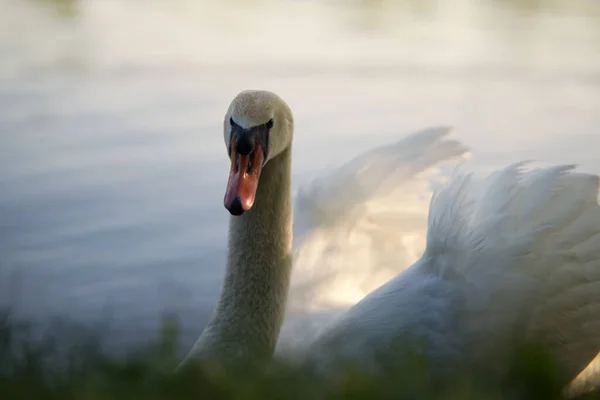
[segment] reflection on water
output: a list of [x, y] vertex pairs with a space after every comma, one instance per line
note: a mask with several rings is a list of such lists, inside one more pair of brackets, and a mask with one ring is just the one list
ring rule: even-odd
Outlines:
[[80, 12], [80, 0], [27, 0], [33, 2], [32, 6], [35, 5], [39, 7], [44, 7], [50, 12], [55, 12], [57, 16], [65, 18], [74, 18], [79, 16]]
[[2, 1], [0, 5], [0, 168], [1, 298], [26, 315], [68, 315], [85, 321], [109, 313], [118, 321], [140, 321], [136, 326], [154, 325], [156, 313], [165, 307], [181, 311], [192, 336], [197, 335], [217, 296], [222, 272], [227, 215], [221, 204], [228, 164], [219, 126], [228, 101], [242, 88], [268, 88], [279, 92], [294, 107], [297, 123], [294, 165], [295, 187], [325, 167], [345, 161], [366, 148], [395, 140], [398, 136], [429, 125], [450, 124], [458, 128], [455, 135], [473, 148], [475, 166], [482, 170], [528, 157], [553, 162], [578, 162], [586, 169], [600, 172], [596, 150], [600, 144], [600, 4], [595, 1], [382, 1], [291, 1], [145, 1], [143, 7], [136, 1]]

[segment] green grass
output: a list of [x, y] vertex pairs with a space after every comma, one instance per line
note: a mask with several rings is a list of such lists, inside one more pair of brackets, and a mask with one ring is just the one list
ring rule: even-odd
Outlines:
[[538, 399], [548, 400], [562, 398], [558, 370], [545, 353], [532, 348], [519, 352], [509, 378], [501, 385], [484, 385], [481, 380], [465, 377], [442, 384], [432, 382], [425, 365], [416, 358], [396, 368], [388, 368], [384, 375], [372, 376], [348, 368], [335, 379], [320, 378], [307, 367], [300, 367], [281, 362], [226, 369], [216, 364], [192, 365], [177, 374], [172, 373], [182, 356], [177, 351], [177, 325], [173, 319], [166, 319], [159, 339], [156, 343], [144, 345], [126, 356], [118, 357], [110, 356], [103, 350], [93, 332], [68, 327], [35, 339], [26, 324], [19, 324], [12, 320], [8, 312], [0, 315], [0, 399], [64, 400], [75, 399], [98, 400], [141, 399], [148, 400], [171, 399], [402, 399]]

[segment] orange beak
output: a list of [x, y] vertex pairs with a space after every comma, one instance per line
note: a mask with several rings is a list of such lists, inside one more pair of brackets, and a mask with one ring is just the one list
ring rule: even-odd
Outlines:
[[251, 209], [254, 203], [258, 186], [260, 175], [264, 161], [264, 155], [260, 145], [255, 146], [254, 151], [247, 155], [240, 155], [236, 150], [235, 142], [233, 142], [231, 148], [231, 165], [228, 182], [224, 199], [224, 205], [232, 215], [238, 216]]

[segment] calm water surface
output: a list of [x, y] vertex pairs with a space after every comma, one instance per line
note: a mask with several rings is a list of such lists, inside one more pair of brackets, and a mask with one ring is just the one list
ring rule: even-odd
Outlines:
[[0, 301], [24, 315], [42, 317], [61, 315], [87, 322], [109, 314], [118, 326], [153, 327], [159, 311], [166, 308], [180, 312], [191, 337], [198, 334], [218, 295], [224, 264], [224, 246], [228, 215], [221, 204], [229, 166], [220, 126], [230, 99], [244, 88], [266, 88], [278, 92], [294, 109], [297, 124], [294, 153], [294, 187], [331, 165], [336, 165], [373, 146], [380, 145], [427, 126], [443, 124], [456, 127], [455, 136], [473, 148], [473, 167], [483, 171], [520, 159], [580, 163], [583, 169], [600, 173], [600, 3], [591, 0], [540, 2], [445, 1], [358, 2], [343, 6], [331, 1], [261, 1], [250, 8], [243, 2], [87, 0], [75, 4], [76, 9], [58, 13], [51, 2], [0, 0], [0, 209]]

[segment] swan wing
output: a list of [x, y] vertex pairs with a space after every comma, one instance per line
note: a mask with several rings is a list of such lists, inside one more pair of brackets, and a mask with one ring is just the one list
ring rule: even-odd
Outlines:
[[[431, 196], [432, 184], [441, 179], [441, 171], [436, 168], [440, 163], [456, 160], [467, 153], [467, 148], [459, 141], [447, 138], [451, 128], [435, 127], [417, 132], [395, 143], [370, 150], [338, 168], [323, 175], [299, 189], [295, 197], [294, 220], [294, 265], [291, 300], [297, 307], [326, 308], [351, 305], [417, 259], [424, 247], [428, 203]], [[384, 261], [391, 256], [392, 263]]]
[[447, 276], [463, 294], [465, 307], [464, 334], [477, 346], [471, 346], [473, 357], [484, 358], [494, 353], [492, 348], [507, 348], [515, 336], [551, 346], [567, 374], [574, 378], [600, 351], [600, 313], [600, 207], [598, 203], [598, 176], [577, 172], [574, 166], [563, 165], [526, 171], [526, 163], [518, 163], [496, 172], [478, 185], [468, 176], [460, 178], [433, 197], [431, 206], [426, 254], [433, 272]]
[[426, 170], [433, 168], [442, 162], [454, 159], [466, 153], [468, 149], [460, 142], [447, 137], [451, 130], [449, 127], [433, 127], [412, 134], [394, 143], [372, 149], [358, 156], [340, 167], [334, 169], [322, 174], [312, 181], [299, 188], [295, 197], [295, 218], [294, 233], [295, 237], [302, 239], [314, 229], [324, 226], [332, 226], [345, 221], [352, 215], [353, 221], [360, 217], [366, 203], [375, 197], [388, 194], [400, 185]]
[[357, 304], [329, 331], [318, 340], [316, 344], [326, 344], [340, 337], [355, 347], [348, 349], [349, 355], [364, 356], [375, 349], [360, 347], [361, 343], [385, 345], [400, 333], [410, 331], [426, 342], [433, 357], [454, 356], [453, 361], [467, 360], [477, 366], [491, 366], [501, 373], [508, 364], [500, 362], [521, 339], [549, 345], [569, 377], [574, 379], [600, 351], [600, 207], [598, 203], [598, 176], [578, 172], [570, 165], [526, 170], [527, 164], [521, 163], [505, 168], [480, 181], [467, 174], [457, 176], [433, 196], [429, 213], [426, 251], [415, 264]]
[[461, 142], [447, 137], [451, 130], [446, 127], [434, 127], [417, 132], [395, 143], [370, 150], [340, 167], [320, 176], [311, 182], [299, 188], [294, 199], [294, 266], [288, 308], [288, 317], [282, 331], [280, 344], [291, 341], [304, 344], [332, 320], [333, 316], [340, 314], [367, 294], [416, 260], [424, 248], [426, 231], [427, 212], [433, 184], [443, 179], [443, 174], [438, 165], [466, 156], [467, 148]]

